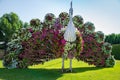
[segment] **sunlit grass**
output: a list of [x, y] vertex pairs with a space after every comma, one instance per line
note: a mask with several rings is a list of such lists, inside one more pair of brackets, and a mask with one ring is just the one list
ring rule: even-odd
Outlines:
[[[28, 69], [7, 69], [3, 68], [2, 63], [2, 61], [0, 61], [0, 80], [120, 80], [120, 61], [118, 60], [116, 61], [116, 65], [112, 68], [104, 68], [91, 66], [81, 61], [79, 63], [77, 60], [73, 60], [73, 72], [71, 73], [62, 73], [61, 70], [61, 59], [55, 59], [57, 60], [52, 60], [48, 62], [44, 63], [44, 65], [41, 64], [37, 65], [30, 66]], [[69, 68], [69, 59], [65, 61], [65, 67], [66, 69]]]

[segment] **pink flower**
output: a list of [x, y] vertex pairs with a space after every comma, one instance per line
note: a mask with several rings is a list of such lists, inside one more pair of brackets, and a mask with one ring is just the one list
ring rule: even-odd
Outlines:
[[59, 31], [57, 29], [54, 33], [54, 35], [58, 35], [59, 33]]
[[61, 42], [61, 44], [66, 44], [66, 43], [65, 39], [62, 39]]

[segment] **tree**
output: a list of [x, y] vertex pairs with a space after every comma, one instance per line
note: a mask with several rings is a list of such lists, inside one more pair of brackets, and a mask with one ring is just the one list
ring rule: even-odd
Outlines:
[[120, 44], [120, 34], [116, 34], [112, 33], [113, 34], [106, 35], [105, 42], [108, 42], [112, 44]]
[[21, 21], [16, 13], [10, 12], [12, 13], [7, 14], [9, 13], [4, 14], [0, 19], [0, 30], [4, 32], [6, 36], [6, 40], [10, 40], [12, 36], [12, 34], [16, 32], [16, 31], [22, 27], [22, 21]]
[[27, 28], [29, 25], [26, 21], [23, 25], [23, 28]]
[[0, 30], [0, 41], [3, 41], [5, 36], [3, 31]]

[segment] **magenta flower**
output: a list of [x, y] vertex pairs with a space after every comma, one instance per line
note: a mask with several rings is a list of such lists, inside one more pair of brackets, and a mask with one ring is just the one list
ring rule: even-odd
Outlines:
[[61, 42], [61, 44], [66, 44], [66, 43], [65, 39], [62, 39]]
[[59, 31], [57, 29], [54, 33], [54, 35], [58, 35], [59, 33]]

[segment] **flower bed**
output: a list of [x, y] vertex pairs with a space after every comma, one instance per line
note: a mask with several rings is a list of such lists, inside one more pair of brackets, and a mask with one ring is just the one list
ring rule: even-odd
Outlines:
[[[111, 51], [112, 47], [109, 43], [105, 43], [104, 40], [104, 33], [100, 32], [102, 31], [95, 32], [95, 27], [93, 23], [89, 22], [84, 23], [84, 21], [82, 17], [77, 15], [78, 16], [74, 16], [73, 19], [74, 24], [78, 30], [76, 34], [77, 38], [76, 41], [71, 44], [65, 41], [63, 36], [65, 28], [68, 23], [69, 19], [68, 13], [64, 12], [62, 12], [59, 16], [59, 18], [57, 18], [53, 15], [55, 14], [50, 13], [45, 16], [44, 22], [40, 22], [40, 20], [38, 19], [32, 19], [30, 22], [30, 27], [24, 28], [25, 29], [20, 29], [15, 35], [14, 33], [12, 40], [8, 44], [7, 54], [4, 59], [3, 63], [5, 67], [10, 68], [26, 68], [30, 65], [38, 64], [39, 63], [43, 63], [52, 59], [58, 58], [62, 56], [62, 54], [66, 54], [68, 58], [73, 58], [74, 56], [77, 60], [81, 60], [87, 62], [88, 64], [92, 64], [96, 66], [109, 67], [110, 67], [114, 66], [115, 62], [115, 61], [112, 55], [111, 56]], [[70, 47], [69, 49], [69, 45], [71, 45]]]

